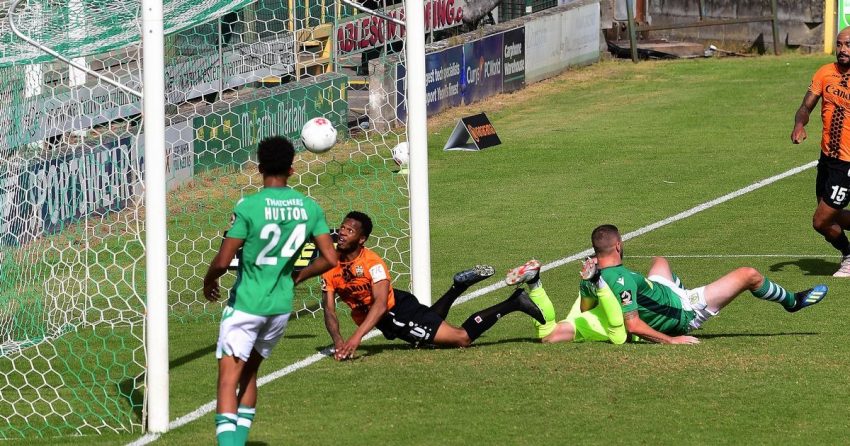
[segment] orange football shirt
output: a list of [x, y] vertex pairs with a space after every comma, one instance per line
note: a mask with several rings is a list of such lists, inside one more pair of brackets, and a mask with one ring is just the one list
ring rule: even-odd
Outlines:
[[809, 89], [810, 93], [822, 97], [821, 114], [823, 121], [823, 129], [821, 145], [822, 151], [826, 156], [850, 162], [850, 118], [850, 89], [847, 84], [850, 80], [850, 72], [843, 74], [839, 72], [836, 63], [831, 63], [821, 67], [814, 75]]
[[385, 280], [390, 281], [390, 287], [387, 305], [388, 310], [394, 307], [395, 301], [389, 271], [383, 259], [371, 250], [363, 248], [360, 254], [353, 260], [349, 262], [340, 262], [333, 268], [322, 275], [322, 290], [336, 293], [351, 309], [352, 319], [359, 325], [363, 322], [373, 302], [372, 284]]

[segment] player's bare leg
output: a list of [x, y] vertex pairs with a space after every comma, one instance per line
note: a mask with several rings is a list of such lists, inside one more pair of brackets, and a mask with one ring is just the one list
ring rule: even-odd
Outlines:
[[673, 282], [673, 274], [669, 263], [666, 258], [662, 257], [654, 257], [652, 260], [651, 265], [648, 272], [648, 276], [652, 276], [655, 275], [663, 277]]
[[850, 241], [845, 233], [840, 220], [847, 218], [843, 214], [847, 212], [829, 206], [820, 198], [812, 220], [813, 228], [819, 233], [835, 248], [842, 254], [842, 260], [840, 266], [837, 272], [832, 275], [835, 277], [850, 277]]
[[835, 215], [835, 223], [839, 225], [842, 229], [846, 230], [850, 229], [850, 212], [846, 209], [842, 209]]
[[705, 299], [709, 310], [713, 312], [718, 312], [736, 298], [742, 292], [748, 290], [753, 291], [759, 289], [763, 283], [764, 278], [756, 269], [748, 267], [741, 267], [725, 275], [705, 287]]
[[257, 399], [257, 380], [258, 370], [264, 358], [256, 350], [252, 350], [250, 357], [244, 366], [240, 376], [239, 387], [239, 392], [237, 398], [237, 404], [244, 406], [256, 407]]
[[434, 344], [443, 346], [458, 347], [466, 347], [470, 345], [472, 341], [465, 329], [455, 327], [445, 322], [443, 322], [439, 327], [434, 338]]
[[707, 310], [715, 314], [731, 302], [742, 292], [748, 290], [757, 298], [780, 303], [788, 312], [793, 312], [818, 302], [826, 295], [827, 287], [823, 285], [818, 285], [811, 289], [794, 294], [789, 292], [778, 284], [765, 277], [756, 269], [749, 267], [743, 267], [735, 270], [706, 286], [704, 292], [704, 297]]
[[226, 446], [235, 444], [235, 440], [237, 420], [237, 388], [245, 362], [234, 356], [223, 356], [219, 361], [219, 368], [217, 392], [217, 400], [215, 421], [216, 423], [216, 436], [219, 445]]
[[219, 371], [217, 397], [217, 404], [216, 408], [218, 413], [235, 413], [237, 406], [237, 388], [245, 362], [234, 356], [224, 356], [219, 361]]
[[541, 339], [541, 343], [549, 343], [570, 342], [574, 340], [576, 331], [572, 323], [564, 321], [556, 324], [555, 329], [547, 336]]
[[258, 370], [264, 358], [261, 354], [254, 349], [244, 366], [240, 375], [239, 392], [237, 396], [238, 407], [237, 416], [237, 427], [235, 435], [235, 444], [240, 445], [245, 444], [256, 413], [257, 394], [257, 382]]

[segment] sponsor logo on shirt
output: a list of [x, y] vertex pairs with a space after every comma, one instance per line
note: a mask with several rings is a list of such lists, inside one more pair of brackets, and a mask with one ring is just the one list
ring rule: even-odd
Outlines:
[[372, 283], [376, 283], [383, 280], [386, 280], [388, 277], [386, 272], [382, 265], [376, 264], [369, 269], [370, 274], [372, 277]]
[[632, 302], [632, 295], [630, 291], [629, 290], [625, 290], [620, 293], [620, 295], [621, 301], [623, 306], [627, 306], [631, 304]]

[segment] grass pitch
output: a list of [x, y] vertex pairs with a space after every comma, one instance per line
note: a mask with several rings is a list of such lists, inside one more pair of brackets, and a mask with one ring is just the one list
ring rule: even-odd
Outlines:
[[[416, 349], [378, 337], [362, 344], [359, 359], [342, 363], [325, 359], [261, 387], [256, 421], [248, 443], [255, 445], [302, 444], [829, 444], [845, 443], [850, 424], [845, 414], [850, 388], [845, 377], [850, 351], [850, 324], [845, 316], [850, 282], [830, 277], [839, 262], [836, 253], [810, 227], [814, 202], [814, 169], [808, 170], [626, 242], [626, 265], [645, 272], [651, 255], [670, 255], [675, 271], [691, 286], [702, 285], [738, 266], [751, 265], [793, 291], [826, 282], [831, 292], [822, 304], [793, 315], [745, 293], [696, 334], [703, 342], [695, 346], [580, 344], [540, 345], [534, 341], [529, 318], [510, 314], [468, 349]], [[814, 113], [807, 143], [793, 147], [789, 137], [795, 112], [815, 70], [830, 59], [813, 55], [642, 63], [606, 62], [434, 118], [429, 138], [433, 288], [436, 295], [448, 284], [452, 273], [476, 263], [492, 263], [501, 272], [534, 256], [547, 263], [587, 249], [590, 230], [601, 223], [614, 223], [627, 233], [818, 158], [820, 122]], [[171, 323], [172, 420], [215, 398], [216, 363], [213, 355], [217, 326], [209, 321]], [[320, 318], [295, 320], [262, 372], [270, 373], [315, 353], [330, 343]], [[504, 144], [479, 153], [447, 153], [440, 150], [459, 116], [486, 111]], [[543, 274], [544, 283], [562, 317], [576, 296], [578, 264], [572, 263]], [[214, 431], [211, 413], [158, 439], [160, 445], [212, 444]], [[503, 299], [510, 291], [504, 288], [453, 308], [448, 320], [459, 324], [473, 311]], [[122, 443], [137, 438], [125, 435], [63, 439], [63, 444]], [[344, 335], [352, 331], [351, 322], [343, 322]]]

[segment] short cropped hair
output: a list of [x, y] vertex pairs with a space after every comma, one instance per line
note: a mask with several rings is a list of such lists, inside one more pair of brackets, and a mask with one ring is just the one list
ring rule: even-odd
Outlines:
[[352, 219], [359, 222], [361, 225], [362, 231], [367, 240], [371, 233], [373, 228], [373, 224], [371, 218], [366, 214], [362, 212], [358, 211], [350, 211], [345, 217], [345, 219]]
[[609, 224], [605, 224], [599, 226], [594, 229], [591, 235], [591, 240], [594, 251], [598, 254], [608, 254], [613, 248], [615, 243], [620, 241], [621, 237], [618, 229], [616, 226]]
[[286, 138], [281, 136], [274, 136], [263, 139], [258, 145], [257, 152], [257, 158], [259, 171], [264, 175], [273, 176], [288, 176], [291, 169], [295, 153], [294, 147], [290, 141]]

